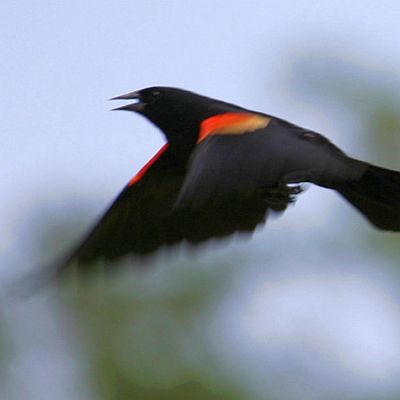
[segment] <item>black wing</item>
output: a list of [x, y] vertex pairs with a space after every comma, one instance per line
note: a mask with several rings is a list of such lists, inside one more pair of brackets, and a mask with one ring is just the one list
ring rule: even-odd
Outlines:
[[227, 134], [211, 136], [198, 144], [190, 159], [186, 177], [177, 201], [177, 207], [200, 209], [211, 201], [218, 204], [226, 204], [230, 199], [251, 197], [264, 189], [267, 202], [272, 191], [278, 188], [285, 188], [290, 190], [286, 185], [292, 183], [310, 182], [329, 187], [333, 183], [346, 181], [354, 177], [359, 177], [365, 169], [349, 158], [339, 149], [321, 135], [277, 119], [272, 119], [268, 127], [251, 132], [240, 134]]
[[[134, 178], [119, 195], [104, 215], [74, 252], [62, 263], [61, 272], [72, 262], [76, 263], [79, 270], [84, 270], [101, 260], [115, 260], [128, 255], [139, 258], [151, 254], [161, 247], [170, 246], [178, 242], [199, 243], [212, 238], [227, 236], [235, 232], [253, 232], [257, 226], [265, 221], [268, 207], [281, 212], [291, 200], [292, 191], [282, 187], [265, 190], [261, 189], [249, 196], [243, 193], [230, 199], [224, 204], [212, 200], [195, 209], [188, 207], [176, 207], [177, 199], [186, 176], [186, 163], [175, 158], [170, 148], [166, 149], [140, 173], [140, 179]], [[138, 266], [141, 260], [133, 260]]]

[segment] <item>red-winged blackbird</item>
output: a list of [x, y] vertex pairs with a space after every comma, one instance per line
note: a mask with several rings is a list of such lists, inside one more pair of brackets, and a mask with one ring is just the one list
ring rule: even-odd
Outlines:
[[113, 260], [129, 255], [140, 258], [164, 246], [170, 246], [179, 242], [199, 243], [212, 238], [227, 236], [235, 232], [250, 232], [265, 221], [269, 212], [283, 212], [301, 190], [299, 184], [309, 182], [337, 191], [356, 208], [376, 227], [383, 230], [400, 231], [400, 173], [375, 166], [349, 157], [323, 136], [275, 117], [179, 89], [166, 87], [152, 87], [113, 98], [117, 100], [134, 99], [138, 101], [115, 109], [138, 112], [160, 128], [168, 141], [127, 185], [97, 224], [79, 246], [62, 264], [61, 270], [73, 261], [82, 269], [100, 260]]

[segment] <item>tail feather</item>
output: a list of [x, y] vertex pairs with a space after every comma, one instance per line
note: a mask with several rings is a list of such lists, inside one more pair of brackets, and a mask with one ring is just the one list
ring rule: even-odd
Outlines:
[[391, 231], [400, 231], [400, 172], [395, 171], [371, 165], [369, 165], [366, 171], [358, 181], [347, 182], [336, 188], [338, 192], [356, 208], [374, 225], [379, 229]]

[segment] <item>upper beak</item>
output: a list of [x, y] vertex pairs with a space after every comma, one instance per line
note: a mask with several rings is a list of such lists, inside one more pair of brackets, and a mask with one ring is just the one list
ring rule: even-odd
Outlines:
[[140, 98], [140, 94], [138, 92], [134, 91], [135, 92], [132, 92], [122, 95], [111, 98], [110, 100], [125, 100], [134, 99], [138, 99]]
[[139, 100], [139, 102], [126, 105], [112, 109], [112, 111], [117, 110], [123, 110], [139, 112], [143, 110], [145, 104], [140, 102], [140, 94], [137, 92], [131, 92], [129, 93], [111, 98], [110, 100], [126, 100], [135, 99]]

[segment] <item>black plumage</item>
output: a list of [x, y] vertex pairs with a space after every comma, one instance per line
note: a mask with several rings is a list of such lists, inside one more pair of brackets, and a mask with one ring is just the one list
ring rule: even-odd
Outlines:
[[366, 217], [376, 227], [383, 230], [400, 231], [400, 173], [375, 166], [349, 157], [322, 135], [272, 116], [175, 88], [153, 87], [114, 98], [119, 100], [136, 99], [136, 103], [123, 106], [117, 109], [133, 111], [143, 115], [158, 127], [166, 137], [167, 143], [162, 150], [126, 187], [84, 240], [60, 265], [58, 270], [62, 271], [73, 262], [82, 270], [100, 260], [115, 260], [127, 255], [137, 257], [135, 263], [139, 266], [141, 257], [151, 254], [161, 247], [167, 247], [180, 242], [198, 243], [213, 238], [226, 236], [236, 232], [253, 232], [258, 225], [263, 224], [270, 212], [283, 212], [299, 192], [301, 183], [308, 182], [337, 191]]

